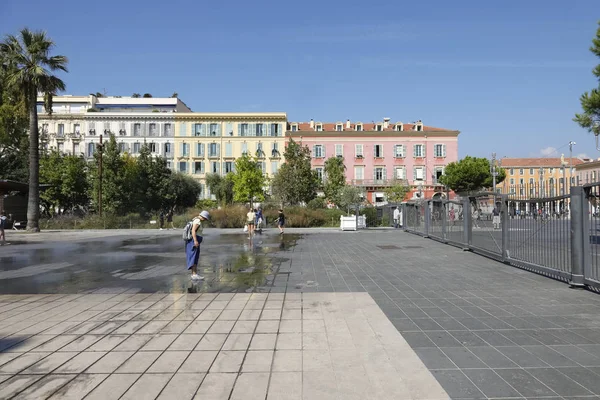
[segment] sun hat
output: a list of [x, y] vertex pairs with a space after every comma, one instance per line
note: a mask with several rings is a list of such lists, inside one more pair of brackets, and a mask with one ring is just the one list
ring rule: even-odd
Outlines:
[[205, 210], [201, 212], [200, 213], [199, 215], [207, 220], [210, 220], [210, 216], [208, 212], [208, 211]]

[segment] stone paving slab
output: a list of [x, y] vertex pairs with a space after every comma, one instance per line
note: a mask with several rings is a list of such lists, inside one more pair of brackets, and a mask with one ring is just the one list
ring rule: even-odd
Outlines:
[[[0, 354], [0, 398], [29, 399], [228, 399], [422, 399], [438, 400], [450, 398], [426, 367], [368, 293], [348, 293], [167, 294], [102, 294], [78, 296], [0, 295], [0, 320], [1, 330], [0, 341], [6, 348]], [[61, 319], [51, 311], [66, 305], [85, 312], [110, 303], [110, 310], [126, 311], [141, 304], [160, 313], [143, 324], [128, 325], [127, 333], [114, 334], [131, 321], [123, 320], [111, 323], [112, 313], [105, 313], [103, 317], [89, 313], [94, 323], [78, 317], [75, 326], [70, 322], [76, 315], [65, 313]], [[257, 311], [257, 320], [241, 320], [244, 311]], [[192, 310], [199, 311], [194, 319], [177, 320], [179, 316]], [[55, 331], [66, 324], [62, 334], [45, 334], [50, 329]], [[23, 312], [15, 314], [8, 311], [17, 309]]]

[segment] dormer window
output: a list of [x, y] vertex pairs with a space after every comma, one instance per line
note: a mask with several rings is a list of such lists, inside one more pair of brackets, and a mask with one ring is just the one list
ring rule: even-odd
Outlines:
[[323, 131], [323, 125], [321, 123], [317, 123], [315, 126], [315, 130], [318, 131]]
[[403, 124], [401, 123], [397, 123], [395, 126], [395, 131], [399, 131], [397, 132], [403, 131]]
[[357, 123], [356, 126], [356, 131], [363, 131], [363, 127], [362, 123]]
[[339, 124], [336, 124], [336, 131], [340, 132], [343, 131], [343, 125], [341, 123], [337, 123]]
[[295, 123], [291, 125], [291, 131], [294, 132], [298, 131], [298, 125], [299, 124]]
[[423, 130], [423, 126], [419, 124], [419, 125], [416, 126], [416, 130], [418, 131], [422, 131]]
[[381, 124], [377, 124], [375, 127], [375, 131], [381, 132], [383, 129], [382, 125]]
[[423, 125], [421, 121], [422, 120], [420, 120], [413, 124], [413, 130], [418, 131], [423, 131]]

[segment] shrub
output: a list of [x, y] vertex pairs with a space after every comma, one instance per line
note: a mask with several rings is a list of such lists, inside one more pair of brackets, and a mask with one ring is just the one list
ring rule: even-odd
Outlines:
[[217, 201], [209, 199], [201, 199], [203, 200], [198, 200], [195, 206], [195, 208], [199, 209], [199, 211], [212, 209], [217, 208]]
[[321, 197], [316, 197], [308, 202], [307, 204], [307, 208], [313, 210], [325, 209], [327, 205], [326, 202], [325, 198]]
[[212, 225], [218, 228], [243, 228], [248, 210], [246, 207], [239, 205], [234, 205], [232, 206], [228, 206], [210, 211], [211, 215], [211, 225]]

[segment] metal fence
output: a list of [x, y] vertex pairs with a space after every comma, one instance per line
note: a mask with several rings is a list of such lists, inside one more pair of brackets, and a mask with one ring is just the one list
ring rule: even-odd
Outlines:
[[566, 281], [575, 286], [587, 285], [600, 289], [600, 183], [571, 187], [568, 193], [557, 185], [540, 187], [523, 186], [506, 195], [482, 192], [457, 200], [422, 200], [410, 201], [403, 204], [403, 226], [406, 231], [476, 252], [514, 266]]

